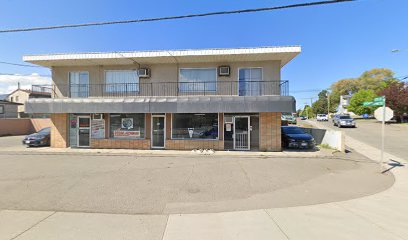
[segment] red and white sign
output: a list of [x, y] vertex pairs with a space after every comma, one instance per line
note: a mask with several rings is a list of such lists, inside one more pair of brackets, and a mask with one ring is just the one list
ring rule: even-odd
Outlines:
[[114, 138], [131, 139], [140, 138], [140, 131], [131, 131], [121, 130], [118, 130], [114, 131]]

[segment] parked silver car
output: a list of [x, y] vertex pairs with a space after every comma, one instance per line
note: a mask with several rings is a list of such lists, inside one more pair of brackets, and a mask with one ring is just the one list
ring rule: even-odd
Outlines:
[[355, 128], [356, 127], [356, 123], [354, 119], [349, 116], [351, 115], [338, 115], [337, 117], [336, 115], [334, 119], [333, 117], [333, 125], [339, 127], [339, 128], [344, 127], [351, 127]]

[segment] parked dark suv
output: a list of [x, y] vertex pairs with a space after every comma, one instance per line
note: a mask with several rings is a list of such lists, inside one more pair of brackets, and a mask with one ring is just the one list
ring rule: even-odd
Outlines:
[[23, 139], [22, 143], [30, 147], [35, 146], [49, 146], [50, 144], [50, 132], [51, 128], [47, 127], [49, 128], [44, 128], [39, 131], [39, 132], [28, 135]]
[[315, 147], [315, 141], [312, 135], [306, 133], [300, 128], [296, 126], [283, 126], [281, 127], [282, 133], [282, 146], [285, 148], [291, 148], [310, 149], [314, 149]]

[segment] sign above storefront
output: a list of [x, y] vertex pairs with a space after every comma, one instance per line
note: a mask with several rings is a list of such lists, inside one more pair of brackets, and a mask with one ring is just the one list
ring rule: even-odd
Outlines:
[[135, 139], [140, 138], [140, 131], [133, 131], [121, 130], [117, 130], [115, 131], [114, 132], [114, 138], [127, 139]]

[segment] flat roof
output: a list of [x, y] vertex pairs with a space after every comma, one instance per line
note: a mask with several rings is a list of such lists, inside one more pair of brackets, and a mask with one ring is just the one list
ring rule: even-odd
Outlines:
[[173, 50], [147, 51], [117, 52], [100, 52], [78, 53], [45, 54], [35, 55], [27, 55], [23, 56], [23, 61], [38, 65], [47, 67], [60, 66], [74, 66], [105, 65], [119, 65], [142, 64], [175, 63], [183, 63], [228, 62], [277, 60], [281, 61], [281, 68], [285, 65], [301, 52], [301, 46], [269, 46], [267, 47], [241, 48], [207, 49]]

